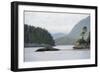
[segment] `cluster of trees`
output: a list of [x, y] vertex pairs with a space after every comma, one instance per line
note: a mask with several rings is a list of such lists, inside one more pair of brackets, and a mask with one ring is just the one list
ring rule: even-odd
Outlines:
[[90, 31], [89, 34], [86, 41], [87, 41], [87, 45], [90, 45]]
[[55, 45], [55, 43], [52, 36], [51, 35], [47, 30], [39, 27], [35, 27], [30, 25], [24, 24], [24, 43], [28, 43], [39, 44], [44, 44], [53, 45], [51, 46]]
[[90, 43], [90, 31], [86, 40], [84, 38], [87, 31], [87, 27], [85, 26], [84, 26], [81, 33], [82, 38], [81, 41], [82, 39], [84, 44], [85, 42], [88, 46]]
[[82, 39], [78, 39], [77, 42], [79, 43], [79, 47], [81, 45], [84, 45], [84, 47], [87, 46], [91, 45], [90, 44], [90, 35], [88, 35], [87, 39], [83, 39], [82, 37]]
[[82, 38], [77, 40], [76, 42], [77, 44], [76, 43], [75, 48], [89, 48], [90, 46], [90, 31], [87, 37], [87, 39], [85, 39], [85, 35], [87, 31], [87, 27], [85, 25], [82, 29], [81, 36]]

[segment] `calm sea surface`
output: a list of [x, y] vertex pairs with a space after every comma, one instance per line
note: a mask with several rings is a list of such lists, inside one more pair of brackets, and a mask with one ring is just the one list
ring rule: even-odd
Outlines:
[[51, 51], [39, 52], [35, 52], [37, 49], [42, 48], [44, 47], [36, 47], [24, 48], [24, 60], [25, 62], [38, 61], [43, 61], [58, 60], [68, 60], [83, 59], [89, 59], [90, 57], [90, 50], [88, 49], [83, 49], [81, 50], [77, 49], [79, 50], [74, 50], [73, 47], [73, 45], [65, 45], [67, 46], [63, 45], [59, 45], [61, 46], [57, 46], [53, 47], [61, 50], [57, 51]]

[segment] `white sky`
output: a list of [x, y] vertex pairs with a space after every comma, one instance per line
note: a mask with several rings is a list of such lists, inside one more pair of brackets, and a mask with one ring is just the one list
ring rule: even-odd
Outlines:
[[65, 13], [58, 13], [44, 12], [24, 12], [25, 16], [25, 24], [32, 25], [36, 27], [39, 27], [44, 28], [50, 32], [51, 34], [54, 33], [62, 33], [66, 34], [70, 32], [73, 27], [81, 20], [89, 16], [89, 14], [79, 14]]

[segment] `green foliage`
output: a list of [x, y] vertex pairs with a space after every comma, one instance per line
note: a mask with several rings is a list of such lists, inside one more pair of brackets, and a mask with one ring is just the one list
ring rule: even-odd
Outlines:
[[77, 43], [74, 48], [90, 48], [90, 31], [88, 36], [87, 39], [84, 39], [85, 35], [87, 31], [87, 27], [84, 26], [81, 33], [82, 38], [79, 39], [75, 42]]
[[87, 31], [87, 27], [85, 26], [84, 26], [81, 33], [82, 38], [84, 41], [84, 36]]
[[84, 39], [80, 39], [77, 41], [79, 44], [80, 45], [88, 43], [84, 40]]
[[86, 40], [87, 41], [87, 45], [90, 45], [90, 31], [89, 34]]
[[55, 46], [55, 43], [50, 33], [45, 29], [38, 27], [30, 26], [26, 24], [24, 26], [24, 43], [29, 43], [42, 44], [48, 44], [53, 46], [54, 44]]

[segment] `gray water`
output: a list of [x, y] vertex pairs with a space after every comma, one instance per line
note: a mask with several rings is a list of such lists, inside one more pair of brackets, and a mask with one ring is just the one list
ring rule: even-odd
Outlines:
[[68, 60], [83, 59], [89, 59], [90, 57], [90, 50], [88, 49], [82, 49], [78, 50], [80, 49], [75, 50], [73, 49], [73, 45], [61, 45], [53, 47], [61, 50], [57, 51], [51, 51], [39, 52], [35, 52], [37, 49], [42, 48], [44, 47], [36, 47], [24, 48], [24, 60], [25, 62], [38, 61], [43, 61], [58, 60]]

